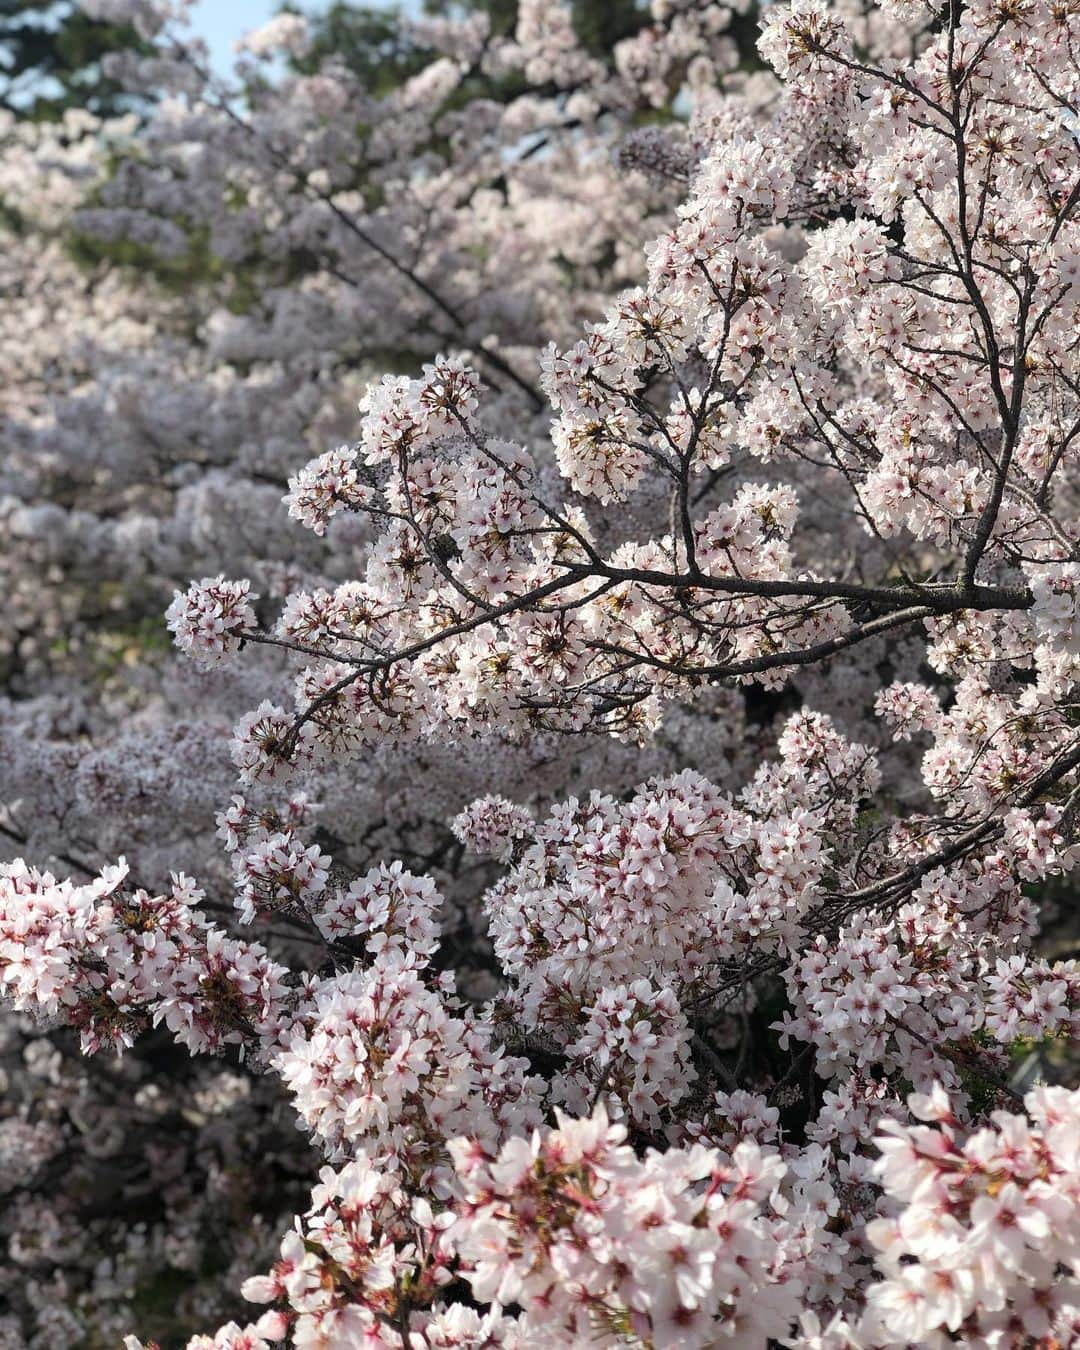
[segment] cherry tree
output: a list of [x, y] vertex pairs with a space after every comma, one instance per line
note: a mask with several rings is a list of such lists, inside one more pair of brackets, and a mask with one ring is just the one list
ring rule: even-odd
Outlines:
[[[229, 730], [248, 707], [287, 691], [290, 674], [275, 652], [232, 672], [208, 674], [169, 659], [163, 611], [174, 588], [214, 568], [246, 573], [267, 598], [345, 580], [372, 532], [343, 520], [322, 539], [289, 522], [280, 502], [301, 445], [310, 452], [347, 434], [366, 378], [387, 361], [432, 357], [454, 328], [406, 268], [384, 283], [385, 262], [345, 226], [332, 242], [296, 244], [295, 221], [322, 206], [304, 180], [284, 180], [264, 142], [277, 135], [296, 158], [334, 110], [311, 109], [299, 95], [318, 70], [246, 98], [242, 90], [283, 35], [273, 29], [248, 43], [254, 65], [225, 87], [205, 76], [205, 53], [146, 6], [124, 13], [160, 48], [158, 63], [115, 71], [159, 96], [171, 80], [188, 80], [188, 93], [109, 123], [77, 111], [52, 124], [8, 117], [2, 125], [4, 456], [0, 472], [6, 622], [0, 635], [0, 848], [85, 878], [122, 851], [142, 884], [160, 890], [179, 869], [199, 873], [205, 913], [231, 911], [231, 857], [217, 845], [215, 816], [233, 792]], [[10, 1264], [0, 1303], [3, 1334], [45, 1345], [114, 1344], [134, 1325], [167, 1338], [239, 1312], [242, 1276], [265, 1263], [314, 1169], [270, 1076], [169, 1050], [167, 1027], [142, 1036], [122, 1059], [79, 1060], [65, 1037], [18, 1014], [3, 1015], [5, 1248]], [[617, 107], [563, 106], [574, 92], [537, 48], [554, 40], [539, 18], [503, 39], [488, 84], [493, 102], [441, 74], [402, 141], [389, 136], [411, 94], [368, 95], [331, 52], [326, 78], [387, 129], [376, 153], [352, 133], [332, 147], [348, 226], [361, 223], [356, 181], [374, 202], [371, 225], [395, 243], [420, 228], [408, 257], [445, 273], [448, 221], [458, 240], [453, 291], [480, 335], [496, 332], [534, 383], [538, 343], [572, 335], [586, 311], [644, 271], [639, 245], [675, 205], [693, 146], [658, 162], [624, 142], [638, 111], [676, 95], [692, 54], [728, 59], [716, 22], [666, 58], [654, 32], [645, 45], [667, 81], [644, 94], [624, 79]], [[395, 856], [440, 878], [460, 942], [471, 941], [485, 870], [455, 841], [447, 822], [486, 789], [553, 800], [588, 783], [626, 789], [644, 772], [671, 770], [695, 750], [750, 765], [754, 746], [743, 742], [741, 700], [729, 692], [718, 699], [729, 715], [703, 732], [691, 719], [647, 756], [602, 737], [580, 738], [571, 762], [550, 737], [516, 745], [495, 733], [463, 763], [453, 748], [382, 746], [360, 786], [350, 766], [326, 764], [289, 809], [354, 871]], [[458, 162], [443, 183], [464, 182], [468, 140], [431, 134], [442, 88], [449, 115], [490, 124], [491, 148], [455, 206], [400, 191], [430, 176], [432, 145]], [[326, 956], [323, 941], [286, 913], [260, 931], [280, 959], [315, 969]], [[239, 179], [253, 200], [288, 204], [280, 219], [263, 212], [258, 242], [237, 261], [227, 241], [245, 233]], [[431, 44], [476, 41], [475, 18], [460, 37], [445, 23], [403, 38], [420, 70], [440, 56]], [[186, 190], [163, 202], [158, 184], [201, 154], [205, 196], [197, 222]], [[576, 84], [610, 78], [600, 63], [570, 53], [564, 24], [557, 59], [576, 62]], [[510, 379], [500, 395], [516, 419], [541, 400]], [[529, 120], [552, 121], [517, 169], [497, 146], [521, 152]], [[529, 231], [527, 254], [493, 255], [508, 226]], [[234, 113], [259, 123], [238, 142]], [[513, 277], [518, 300], [495, 307]]]
[[[189, 721], [233, 766], [214, 819], [221, 851], [192, 830], [150, 884], [120, 861], [70, 875], [17, 859], [0, 879], [0, 986], [18, 1013], [66, 1024], [95, 1061], [160, 1029], [192, 1054], [230, 1054], [281, 1085], [325, 1166], [273, 1263], [241, 1288], [263, 1310], [190, 1342], [191, 1347], [573, 1345], [862, 1347], [1071, 1345], [1077, 1337], [1079, 1092], [1044, 1081], [1080, 1029], [1080, 967], [1045, 950], [1055, 888], [1074, 862], [1080, 797], [1077, 291], [1080, 185], [1076, 6], [1039, 0], [771, 6], [761, 16], [758, 73], [735, 72], [725, 8], [655, 3], [652, 26], [614, 51], [614, 73], [580, 49], [563, 6], [521, 5], [513, 41], [470, 19], [423, 30], [446, 54], [391, 95], [366, 144], [372, 200], [336, 172], [335, 116], [311, 122], [302, 78], [287, 106], [257, 83], [248, 114], [208, 95], [197, 52], [169, 37], [167, 7], [94, 0], [95, 17], [140, 22], [159, 48], [130, 78], [170, 78], [184, 100], [163, 108], [83, 224], [162, 245], [181, 201], [240, 274], [249, 235], [266, 229], [317, 254], [290, 314], [309, 317], [327, 277], [374, 305], [358, 259], [423, 310], [393, 316], [418, 338], [413, 370], [370, 380], [353, 430], [286, 472], [278, 529], [306, 527], [310, 563], [229, 567], [228, 547], [174, 593], [166, 624], [214, 712]], [[646, 171], [603, 218], [627, 261], [601, 269], [583, 259], [560, 294], [546, 287], [560, 232], [524, 243], [514, 223], [543, 216], [532, 173], [569, 180], [626, 109], [671, 97], [670, 77], [686, 81], [690, 130], [630, 132], [617, 162]], [[537, 122], [534, 95], [445, 124], [450, 158], [430, 159], [433, 113], [476, 62], [554, 87]], [[302, 21], [284, 15], [247, 43], [254, 56], [307, 41]], [[375, 821], [369, 785], [396, 771], [398, 821]], [[428, 223], [441, 222], [439, 260], [404, 261]], [[393, 152], [411, 163], [407, 187], [376, 167]], [[254, 512], [234, 485], [222, 489], [227, 520]], [[638, 251], [645, 192], [660, 226]], [[489, 241], [464, 272], [462, 239]], [[124, 784], [122, 737], [105, 777]], [[522, 324], [486, 336], [512, 310]]]

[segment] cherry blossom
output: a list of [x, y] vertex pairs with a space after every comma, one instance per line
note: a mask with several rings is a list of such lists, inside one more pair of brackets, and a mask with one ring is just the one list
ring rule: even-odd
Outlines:
[[[2, 411], [10, 453], [0, 471], [8, 624], [0, 641], [0, 835], [14, 860], [0, 866], [0, 1071], [16, 1085], [0, 1111], [1, 1234], [15, 1277], [0, 1280], [0, 1340], [15, 1345], [154, 1344], [137, 1318], [148, 1268], [186, 1269], [190, 1347], [568, 1345], [868, 1347], [1062, 1345], [1076, 1341], [1079, 973], [1069, 915], [1080, 802], [1077, 289], [1080, 213], [1075, 6], [981, 0], [962, 8], [801, 0], [743, 14], [702, 0], [652, 0], [603, 51], [570, 4], [521, 3], [507, 28], [490, 12], [396, 21], [392, 79], [380, 91], [320, 40], [319, 17], [283, 14], [245, 39], [234, 82], [214, 74], [179, 2], [93, 0], [88, 15], [136, 25], [146, 46], [108, 58], [109, 74], [154, 99], [139, 120], [0, 121]], [[89, 1158], [113, 1159], [143, 1130], [133, 1200], [159, 1217], [119, 1225], [92, 1272], [80, 1223]], [[268, 1142], [272, 1178], [214, 1228], [213, 1203]], [[81, 1159], [77, 1186], [52, 1185], [68, 1156]], [[213, 1265], [203, 1230], [225, 1233]]]

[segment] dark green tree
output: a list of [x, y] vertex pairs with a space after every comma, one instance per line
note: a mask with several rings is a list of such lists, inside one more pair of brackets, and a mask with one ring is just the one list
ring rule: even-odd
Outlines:
[[109, 51], [140, 48], [143, 44], [132, 27], [90, 19], [73, 0], [0, 0], [0, 106], [18, 115], [41, 119], [58, 119], [68, 108], [83, 108], [101, 116], [130, 110], [134, 103], [103, 70], [102, 59]]
[[[432, 55], [411, 41], [400, 22], [401, 6], [351, 3], [347, 0], [337, 0], [315, 18], [313, 45], [302, 64], [304, 69], [316, 67], [323, 56], [332, 53], [345, 61], [369, 90], [378, 95], [385, 94], [425, 66]], [[607, 55], [616, 42], [637, 32], [648, 19], [647, 6], [640, 0], [573, 0], [573, 23], [583, 45], [596, 55]], [[433, 16], [447, 16], [464, 11], [488, 13], [494, 33], [501, 34], [512, 32], [517, 23], [518, 0], [425, 0], [422, 11]], [[295, 10], [299, 7], [287, 4], [283, 8]]]
[[[346, 0], [334, 0], [326, 9], [314, 14], [306, 10], [312, 26], [312, 39], [309, 49], [302, 58], [292, 63], [302, 72], [316, 71], [325, 57], [332, 55], [346, 64], [366, 89], [376, 96], [384, 96], [428, 65], [432, 54], [413, 40], [402, 26], [400, 11], [396, 6], [350, 3]], [[287, 4], [281, 8], [299, 13], [299, 6]]]
[[[647, 0], [572, 0], [573, 25], [582, 44], [596, 56], [609, 53], [614, 44], [638, 31], [649, 20]], [[489, 13], [494, 31], [503, 32], [511, 30], [517, 22], [518, 0], [465, 0], [465, 4], [456, 7]], [[454, 0], [429, 0], [425, 7], [429, 12], [444, 13], [454, 8]]]

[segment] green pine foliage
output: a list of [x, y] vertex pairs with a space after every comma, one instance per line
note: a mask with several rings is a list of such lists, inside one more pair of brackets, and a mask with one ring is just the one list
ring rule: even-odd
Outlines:
[[69, 109], [80, 108], [104, 117], [133, 109], [133, 101], [104, 72], [101, 59], [110, 51], [140, 49], [144, 45], [132, 27], [92, 20], [71, 0], [0, 0], [0, 106], [20, 117], [57, 120]]

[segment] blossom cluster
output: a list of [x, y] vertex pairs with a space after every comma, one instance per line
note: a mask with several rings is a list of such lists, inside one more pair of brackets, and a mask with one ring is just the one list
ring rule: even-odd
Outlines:
[[245, 630], [255, 628], [255, 614], [251, 604], [250, 583], [246, 581], [229, 581], [221, 576], [193, 583], [184, 595], [178, 591], [167, 613], [167, 621], [178, 647], [197, 659], [212, 661], [238, 649]]
[[218, 1050], [225, 1044], [247, 1042], [259, 1049], [273, 1045], [290, 1025], [288, 973], [258, 945], [235, 940], [208, 923], [198, 908], [202, 895], [191, 879], [178, 874], [168, 894], [155, 897], [127, 883], [127, 868], [123, 861], [82, 887], [16, 862], [0, 869], [0, 986], [14, 1008], [44, 1018], [57, 1018], [78, 1031], [84, 1051], [130, 1046], [138, 1030], [149, 1022], [163, 1025], [192, 1053]]

